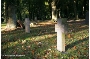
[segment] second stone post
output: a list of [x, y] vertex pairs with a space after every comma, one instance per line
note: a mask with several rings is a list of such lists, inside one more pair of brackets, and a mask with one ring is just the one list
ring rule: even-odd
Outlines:
[[30, 22], [29, 18], [25, 18], [25, 31], [26, 33], [30, 33]]

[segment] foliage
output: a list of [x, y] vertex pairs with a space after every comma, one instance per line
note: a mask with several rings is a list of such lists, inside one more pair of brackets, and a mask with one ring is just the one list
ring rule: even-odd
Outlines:
[[[2, 3], [1, 1], [2, 4], [1, 3], [2, 8], [1, 7], [2, 11], [1, 13], [4, 13], [4, 3], [5, 1], [7, 5], [14, 5], [18, 8], [15, 9], [17, 9], [16, 13], [17, 15], [17, 19], [24, 19], [27, 13], [29, 17], [29, 18], [34, 20], [35, 17], [38, 17], [36, 18], [40, 20], [51, 19], [52, 16], [51, 15], [52, 11], [51, 6], [52, 1], [54, 1], [56, 5], [57, 9], [57, 14], [60, 13], [62, 18], [75, 18], [75, 15], [78, 15], [80, 19], [81, 18], [85, 18], [85, 14], [87, 10], [88, 12], [89, 8], [89, 2], [88, 1], [90, 0], [41, 0], [43, 1], [39, 0], [2, 0]], [[5, 14], [4, 16], [6, 16]]]
[[[2, 55], [2, 58], [8, 59], [12, 58], [13, 59], [88, 59], [89, 57], [89, 36], [88, 31], [89, 33], [88, 26], [83, 24], [84, 23], [79, 22], [73, 23], [68, 23], [68, 27], [70, 31], [69, 34], [66, 35], [66, 39], [65, 41], [66, 45], [65, 43], [66, 52], [62, 52], [62, 53], [58, 51], [57, 52], [56, 45], [56, 35], [54, 25], [55, 24], [47, 21], [45, 22], [41, 22], [36, 25], [36, 27], [31, 27], [30, 34], [28, 33], [24, 33], [26, 32], [22, 29], [18, 29], [11, 31], [2, 31], [1, 34], [2, 35], [1, 40], [1, 42], [2, 46], [1, 44], [2, 49], [1, 47], [2, 53], [1, 51]], [[6, 56], [6, 57], [3, 55], [19, 55], [17, 56]], [[21, 55], [23, 56], [20, 56]]]

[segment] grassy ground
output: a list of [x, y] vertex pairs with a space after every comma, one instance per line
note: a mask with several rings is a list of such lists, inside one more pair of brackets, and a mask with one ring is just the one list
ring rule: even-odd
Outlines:
[[[41, 22], [43, 23], [39, 23], [38, 26], [31, 27], [30, 33], [25, 33], [24, 29], [18, 29], [11, 31], [2, 31], [1, 34], [1, 47], [2, 59], [89, 59], [89, 31], [88, 26], [81, 23], [68, 23], [68, 27], [70, 32], [67, 35], [66, 33], [65, 46], [66, 51], [63, 53], [62, 53], [58, 51], [57, 52], [56, 46], [57, 42], [56, 44], [56, 36], [57, 38], [55, 31], [55, 25], [54, 23], [46, 22]], [[3, 28], [3, 23], [2, 26]]]

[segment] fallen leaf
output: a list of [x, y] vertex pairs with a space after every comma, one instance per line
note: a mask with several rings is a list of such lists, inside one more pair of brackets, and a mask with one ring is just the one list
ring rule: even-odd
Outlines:
[[31, 51], [34, 56], [35, 51], [33, 50]]
[[76, 49], [76, 46], [74, 46], [73, 49]]
[[71, 34], [68, 34], [67, 37], [70, 38], [71, 38]]

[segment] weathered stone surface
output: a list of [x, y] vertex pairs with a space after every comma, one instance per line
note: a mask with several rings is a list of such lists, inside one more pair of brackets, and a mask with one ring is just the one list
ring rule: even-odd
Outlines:
[[63, 24], [61, 19], [58, 19], [57, 22], [57, 24], [55, 24], [55, 32], [57, 32], [57, 50], [61, 52], [64, 52], [65, 50], [65, 26]]
[[26, 33], [30, 33], [30, 22], [29, 18], [25, 18], [25, 31]]

